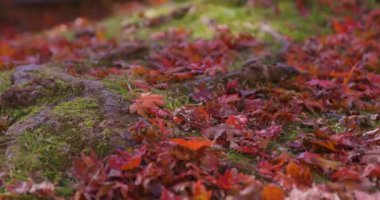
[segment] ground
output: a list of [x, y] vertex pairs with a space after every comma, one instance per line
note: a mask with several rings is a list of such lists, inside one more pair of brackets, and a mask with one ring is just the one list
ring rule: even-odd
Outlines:
[[[92, 22], [81, 17], [68, 25], [60, 25], [38, 33], [21, 34], [11, 38], [0, 38], [0, 199], [48, 199], [52, 198], [75, 199], [334, 199], [380, 199], [380, 151], [379, 147], [380, 127], [380, 51], [378, 47], [380, 27], [380, 5], [375, 1], [362, 2], [358, 1], [337, 2], [333, 1], [206, 1], [198, 0], [169, 2], [154, 6], [129, 4], [120, 5], [117, 13], [104, 20]], [[257, 66], [244, 64], [253, 59], [257, 60]]]

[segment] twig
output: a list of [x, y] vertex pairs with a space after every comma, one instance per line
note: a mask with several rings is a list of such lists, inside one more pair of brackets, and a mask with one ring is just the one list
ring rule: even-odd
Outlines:
[[267, 33], [277, 41], [282, 44], [282, 47], [280, 51], [280, 54], [287, 52], [290, 46], [290, 42], [283, 36], [275, 30], [269, 25], [265, 23], [261, 23], [259, 27], [261, 31]]

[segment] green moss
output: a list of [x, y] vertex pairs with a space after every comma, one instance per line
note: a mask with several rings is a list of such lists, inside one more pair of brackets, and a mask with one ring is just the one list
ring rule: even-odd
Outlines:
[[129, 101], [130, 101], [136, 97], [138, 93], [142, 92], [142, 91], [133, 86], [130, 82], [128, 77], [120, 77], [116, 79], [107, 79], [103, 80], [103, 83], [105, 87], [106, 87], [113, 92], [114, 92], [124, 97], [124, 100]]
[[125, 24], [133, 23], [138, 21], [139, 19], [138, 14], [136, 13], [131, 14], [126, 16], [114, 16], [110, 18], [108, 18], [99, 23], [98, 27], [99, 27], [105, 30], [106, 37], [109, 39], [114, 38], [119, 38], [115, 36], [119, 36], [122, 31], [124, 23]]
[[8, 194], [10, 195], [6, 195], [0, 196], [4, 199], [15, 200], [39, 200], [42, 198], [37, 197], [37, 196], [25, 194], [25, 195], [23, 194], [19, 195], [15, 194]]
[[169, 110], [173, 111], [185, 105], [189, 105], [190, 103], [190, 97], [187, 95], [182, 94], [184, 93], [177, 93], [176, 91], [168, 90], [162, 90], [154, 89], [152, 92], [152, 93], [157, 94], [163, 97], [164, 97], [164, 101], [165, 103], [164, 107]]
[[24, 120], [27, 116], [30, 116], [37, 113], [43, 109], [43, 106], [29, 106], [29, 107], [9, 109], [10, 108], [3, 108], [3, 111], [1, 112], [0, 113], [8, 116], [12, 123], [13, 123]]
[[295, 129], [290, 129], [286, 131], [284, 131], [284, 133], [280, 135], [279, 140], [277, 140], [281, 143], [290, 142], [288, 141], [293, 141], [297, 136], [299, 132], [299, 130], [297, 130], [294, 126], [293, 128]]
[[80, 93], [82, 89], [83, 88], [75, 87], [73, 86], [68, 83], [58, 80], [56, 80], [55, 83], [55, 87], [52, 89], [45, 89], [42, 91], [43, 97], [37, 103], [37, 104], [44, 105], [48, 104], [49, 105], [58, 103], [63, 99], [71, 97], [76, 95]]
[[280, 1], [279, 6], [280, 11], [282, 12], [280, 16], [272, 15], [266, 15], [267, 19], [271, 25], [281, 33], [285, 35], [289, 36], [295, 40], [303, 40], [312, 36], [318, 35], [322, 35], [330, 33], [332, 29], [328, 26], [327, 22], [332, 13], [327, 9], [322, 7], [316, 2], [312, 2], [311, 8], [310, 12], [308, 16], [301, 16], [298, 12], [296, 7], [294, 3], [290, 1]]
[[329, 182], [329, 179], [326, 177], [314, 171], [312, 174], [313, 177], [313, 181], [315, 181], [315, 183], [319, 184], [323, 184]]
[[101, 136], [92, 135], [93, 129], [102, 119], [99, 110], [99, 106], [95, 100], [88, 98], [79, 97], [67, 102], [64, 102], [56, 106], [52, 111], [51, 121], [58, 121], [59, 126], [54, 123], [47, 123], [35, 130], [26, 132], [15, 139], [14, 143], [11, 148], [11, 154], [9, 162], [11, 167], [11, 177], [21, 179], [28, 177], [36, 173], [43, 177], [45, 177], [52, 181], [60, 181], [65, 175], [63, 171], [72, 165], [73, 156], [79, 155], [80, 152], [88, 150], [92, 148], [100, 155], [104, 155], [110, 148], [107, 142], [107, 135]]
[[37, 113], [47, 107], [45, 106], [53, 105], [59, 103], [63, 99], [68, 98], [77, 94], [80, 92], [81, 88], [75, 88], [67, 83], [57, 80], [56, 80], [54, 88], [45, 88], [41, 91], [42, 95], [42, 98], [37, 100], [37, 102], [33, 105], [28, 106], [24, 107], [15, 107], [15, 108], [3, 106], [0, 105], [0, 115], [5, 115], [9, 116], [11, 124], [21, 121], [32, 115]]
[[[280, 33], [296, 40], [303, 40], [311, 36], [326, 34], [330, 32], [331, 28], [327, 26], [327, 21], [331, 11], [321, 7], [318, 3], [313, 3], [311, 7], [310, 15], [306, 16], [301, 16], [297, 10], [293, 1], [279, 1], [280, 14], [274, 13], [272, 9], [259, 7], [236, 6], [232, 6], [227, 3], [215, 3], [208, 1], [197, 1], [193, 2], [195, 9], [180, 19], [177, 19], [162, 25], [163, 26], [152, 28], [143, 28], [137, 31], [137, 36], [144, 39], [154, 32], [166, 30], [175, 27], [181, 27], [186, 29], [192, 31], [194, 38], [212, 38], [215, 33], [213, 29], [208, 22], [212, 22], [218, 24], [227, 25], [233, 33], [252, 33], [257, 37], [266, 41], [270, 41], [274, 39], [260, 31], [260, 24], [264, 22], [267, 23]], [[147, 16], [156, 16], [160, 14], [167, 13], [175, 7], [169, 4], [160, 9], [154, 8], [146, 10]]]
[[345, 131], [346, 131], [346, 127], [342, 126], [342, 124], [338, 123], [340, 122], [336, 120], [332, 120], [330, 121], [329, 119], [330, 125], [329, 123], [329, 128], [332, 128], [330, 129], [337, 133], [341, 133]]
[[[286, 143], [295, 140], [300, 132], [302, 132], [302, 129], [298, 126], [301, 124], [297, 123], [293, 123], [295, 124], [290, 124], [283, 127], [284, 130], [283, 131], [279, 136], [279, 137], [273, 140], [270, 140], [268, 145], [267, 148], [269, 150], [274, 151], [272, 150], [281, 151], [285, 151], [279, 147], [283, 147], [285, 142]], [[289, 154], [292, 154], [291, 150], [290, 150], [286, 152]]]
[[84, 98], [80, 97], [70, 101], [64, 102], [58, 105], [53, 109], [53, 113], [55, 114], [62, 119], [68, 119], [72, 118], [79, 119], [81, 120], [84, 126], [89, 127], [90, 125], [90, 127], [94, 125], [97, 120], [98, 122], [100, 118], [98, 112], [99, 114], [99, 106], [95, 100], [90, 98]]
[[[62, 135], [66, 137], [64, 141], [70, 141], [72, 150], [77, 153], [83, 150], [84, 148], [83, 144], [89, 142], [96, 151], [99, 151], [100, 155], [104, 155], [104, 149], [109, 148], [106, 143], [108, 135], [99, 136], [95, 137], [96, 136], [91, 135], [93, 128], [103, 120], [103, 117], [100, 111], [100, 107], [97, 101], [90, 98], [78, 97], [70, 101], [61, 103], [54, 108], [52, 112], [58, 120], [61, 125], [59, 131]], [[46, 132], [53, 132], [57, 130], [52, 127], [49, 128], [51, 129]]]
[[10, 161], [14, 169], [11, 175], [15, 177], [20, 178], [26, 177], [34, 172], [42, 170], [43, 176], [48, 178], [51, 180], [55, 180], [59, 178], [62, 174], [60, 172], [67, 167], [72, 162], [67, 159], [70, 158], [64, 154], [70, 148], [70, 144], [66, 143], [69, 141], [64, 141], [59, 135], [55, 135], [45, 132], [45, 128], [39, 128], [38, 130], [31, 132], [27, 132], [20, 136], [17, 140], [17, 145], [13, 146], [12, 153], [13, 153], [12, 157]]
[[237, 152], [237, 151], [232, 150], [228, 150], [227, 153], [227, 159], [233, 163], [231, 164], [241, 172], [248, 174], [253, 174], [255, 173], [252, 167], [253, 166], [257, 165], [257, 161], [255, 157], [251, 155], [246, 154]]
[[243, 166], [248, 166], [254, 164], [256, 162], [255, 158], [251, 155], [240, 153], [236, 151], [232, 150], [229, 150], [227, 153], [227, 157], [232, 163], [237, 164]]
[[5, 90], [11, 86], [10, 77], [10, 76], [13, 71], [0, 71], [0, 94], [5, 91]]
[[231, 30], [235, 33], [240, 32], [252, 32], [255, 28], [248, 24], [258, 20], [257, 16], [252, 13], [249, 9], [242, 7], [226, 7], [225, 5], [213, 4], [204, 3], [200, 4], [195, 3], [195, 8], [194, 12], [189, 13], [180, 19], [174, 20], [159, 27], [155, 28], [150, 28], [141, 29], [138, 34], [142, 38], [146, 38], [153, 32], [166, 30], [170, 28], [176, 27], [180, 27], [192, 31], [194, 38], [212, 38], [215, 33], [214, 31], [206, 21], [214, 21], [220, 24], [224, 24], [229, 26]]
[[73, 186], [75, 183], [75, 181], [71, 178], [64, 178], [57, 184], [56, 191], [57, 196], [64, 197], [68, 197], [66, 198], [72, 197], [75, 191]]

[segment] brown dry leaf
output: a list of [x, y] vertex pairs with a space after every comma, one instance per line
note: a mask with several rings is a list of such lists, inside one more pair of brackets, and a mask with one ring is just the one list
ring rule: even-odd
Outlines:
[[8, 126], [8, 116], [0, 116], [0, 131], [3, 130], [5, 130]]
[[310, 185], [312, 181], [312, 177], [310, 168], [306, 166], [301, 164], [297, 164], [294, 162], [290, 162], [286, 167], [286, 174], [296, 181], [297, 185]]

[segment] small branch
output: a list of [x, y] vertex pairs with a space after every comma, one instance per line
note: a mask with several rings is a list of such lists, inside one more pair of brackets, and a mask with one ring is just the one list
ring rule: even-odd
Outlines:
[[282, 44], [282, 49], [280, 50], [280, 54], [287, 52], [290, 46], [290, 42], [283, 36], [275, 30], [269, 25], [265, 23], [261, 23], [259, 27], [261, 31], [266, 33], [270, 35], [277, 41]]

